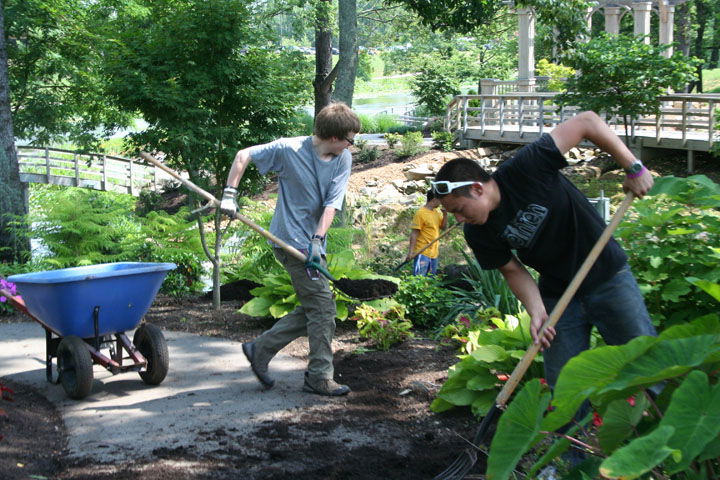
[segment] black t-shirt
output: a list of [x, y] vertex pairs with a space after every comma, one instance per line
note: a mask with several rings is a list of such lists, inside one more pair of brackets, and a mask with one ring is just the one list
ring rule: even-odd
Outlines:
[[[497, 208], [491, 212], [485, 225], [464, 225], [465, 237], [481, 266], [486, 269], [496, 269], [511, 261], [514, 249], [520, 260], [540, 273], [539, 289], [542, 295], [556, 297], [561, 295], [605, 228], [605, 223], [583, 194], [558, 170], [568, 165], [549, 134], [545, 134], [535, 142], [524, 147], [511, 159], [503, 163], [492, 176], [500, 189], [501, 201]], [[578, 292], [586, 293], [613, 276], [626, 262], [627, 256], [612, 238], [586, 277]]]

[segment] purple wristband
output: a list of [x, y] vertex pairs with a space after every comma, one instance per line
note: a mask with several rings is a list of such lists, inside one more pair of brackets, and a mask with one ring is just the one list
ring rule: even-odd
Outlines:
[[641, 169], [641, 170], [636, 173], [632, 174], [627, 174], [627, 178], [632, 179], [638, 178], [639, 177], [646, 171], [647, 171], [646, 167], [643, 165]]

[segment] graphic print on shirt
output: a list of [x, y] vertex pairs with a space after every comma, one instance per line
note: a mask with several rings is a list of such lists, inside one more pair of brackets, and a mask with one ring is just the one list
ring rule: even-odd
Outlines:
[[531, 248], [534, 243], [541, 228], [549, 212], [548, 208], [535, 204], [529, 204], [525, 210], [519, 210], [516, 215], [515, 219], [510, 222], [501, 234], [500, 238], [505, 241], [514, 249], [524, 249]]

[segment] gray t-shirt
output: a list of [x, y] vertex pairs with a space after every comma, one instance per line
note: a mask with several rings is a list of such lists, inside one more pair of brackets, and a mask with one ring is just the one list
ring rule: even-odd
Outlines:
[[250, 150], [251, 160], [263, 175], [269, 172], [278, 172], [279, 193], [276, 207], [270, 226], [270, 232], [297, 249], [306, 249], [326, 206], [341, 210], [351, 170], [351, 154], [347, 149], [329, 161], [324, 161], [319, 158], [313, 147], [312, 137], [281, 138], [265, 145], [254, 146]]

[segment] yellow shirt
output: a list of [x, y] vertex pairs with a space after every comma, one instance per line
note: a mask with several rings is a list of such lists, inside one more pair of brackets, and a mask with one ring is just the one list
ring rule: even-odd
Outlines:
[[[411, 229], [420, 230], [415, 245], [414, 254], [421, 250], [435, 239], [439, 237], [441, 224], [443, 219], [443, 215], [441, 211], [437, 209], [431, 210], [423, 206], [416, 212], [411, 225]], [[432, 258], [437, 258], [439, 254], [439, 242], [436, 242], [421, 253], [423, 255]]]

